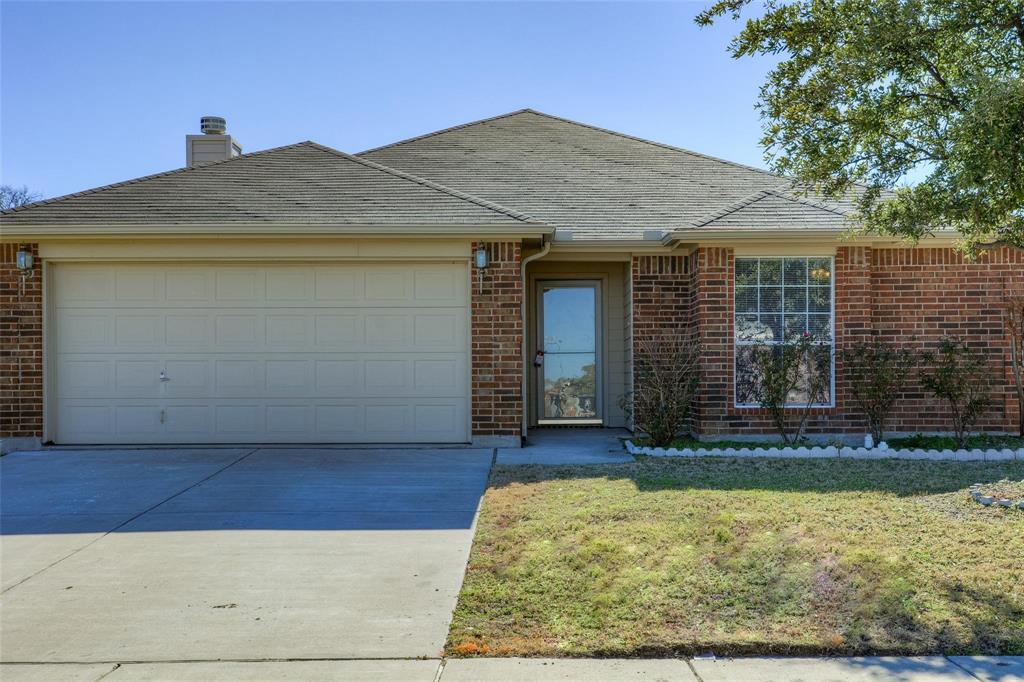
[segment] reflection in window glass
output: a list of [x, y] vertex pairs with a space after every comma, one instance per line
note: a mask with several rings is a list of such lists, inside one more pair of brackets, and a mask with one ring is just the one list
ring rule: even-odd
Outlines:
[[[828, 357], [813, 359], [804, 370], [810, 373], [816, 367], [833, 367], [830, 358], [833, 351], [832, 258], [813, 258], [737, 258], [735, 262], [735, 385], [737, 405], [755, 405], [758, 382], [754, 368], [754, 346], [764, 344], [781, 346], [798, 340], [807, 333]], [[806, 398], [796, 389], [786, 399], [793, 404], [806, 404]], [[831, 405], [832, 397], [829, 389], [826, 403]]]

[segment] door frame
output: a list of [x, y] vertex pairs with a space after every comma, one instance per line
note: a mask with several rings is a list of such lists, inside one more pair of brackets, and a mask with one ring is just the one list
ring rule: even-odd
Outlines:
[[603, 426], [606, 418], [604, 399], [604, 311], [603, 278], [577, 277], [547, 277], [539, 276], [534, 280], [535, 324], [535, 350], [542, 349], [544, 336], [544, 313], [543, 296], [545, 288], [592, 288], [595, 293], [594, 309], [595, 341], [595, 396], [594, 400], [597, 416], [592, 418], [544, 418], [544, 390], [543, 367], [532, 366], [532, 357], [530, 358], [534, 376], [536, 408], [536, 422], [538, 426], [571, 425]]

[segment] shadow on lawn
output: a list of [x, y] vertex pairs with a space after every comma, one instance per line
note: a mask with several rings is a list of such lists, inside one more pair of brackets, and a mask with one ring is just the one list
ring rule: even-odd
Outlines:
[[877, 492], [903, 496], [946, 493], [965, 489], [974, 483], [986, 483], [1008, 478], [1012, 480], [1024, 480], [1024, 461], [994, 462], [954, 462], [903, 460], [779, 459], [735, 458], [680, 459], [642, 458], [631, 464], [546, 466], [537, 465], [497, 466], [492, 472], [489, 485], [495, 487], [563, 479], [631, 479], [640, 492], [695, 489], [714, 490], [746, 490], [819, 493], [840, 492]]

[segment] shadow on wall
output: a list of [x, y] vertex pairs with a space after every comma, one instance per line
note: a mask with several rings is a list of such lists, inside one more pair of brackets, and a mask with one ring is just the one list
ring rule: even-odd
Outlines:
[[112, 532], [148, 532], [192, 530], [431, 530], [470, 529], [485, 486], [491, 462], [491, 450], [340, 450], [235, 448], [229, 449], [57, 451], [17, 453], [0, 458], [0, 535]]

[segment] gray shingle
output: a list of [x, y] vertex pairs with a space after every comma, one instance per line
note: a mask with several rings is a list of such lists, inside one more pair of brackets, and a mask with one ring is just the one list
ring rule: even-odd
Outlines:
[[146, 177], [36, 203], [3, 213], [0, 222], [5, 227], [59, 225], [87, 226], [104, 225], [249, 224], [318, 225], [503, 225], [510, 226], [539, 223], [529, 216], [433, 182], [313, 143], [304, 142], [209, 164]]
[[789, 192], [774, 190], [764, 190], [751, 195], [733, 204], [693, 222], [693, 227], [704, 229], [733, 229], [756, 230], [795, 229], [826, 229], [841, 230], [851, 227], [849, 208], [838, 202], [821, 202], [802, 197]]
[[726, 207], [762, 191], [788, 185], [787, 179], [769, 172], [529, 110], [523, 110], [363, 152], [361, 156], [524, 211], [557, 228], [559, 236], [577, 239], [658, 239], [672, 229], [690, 227], [717, 207]]

